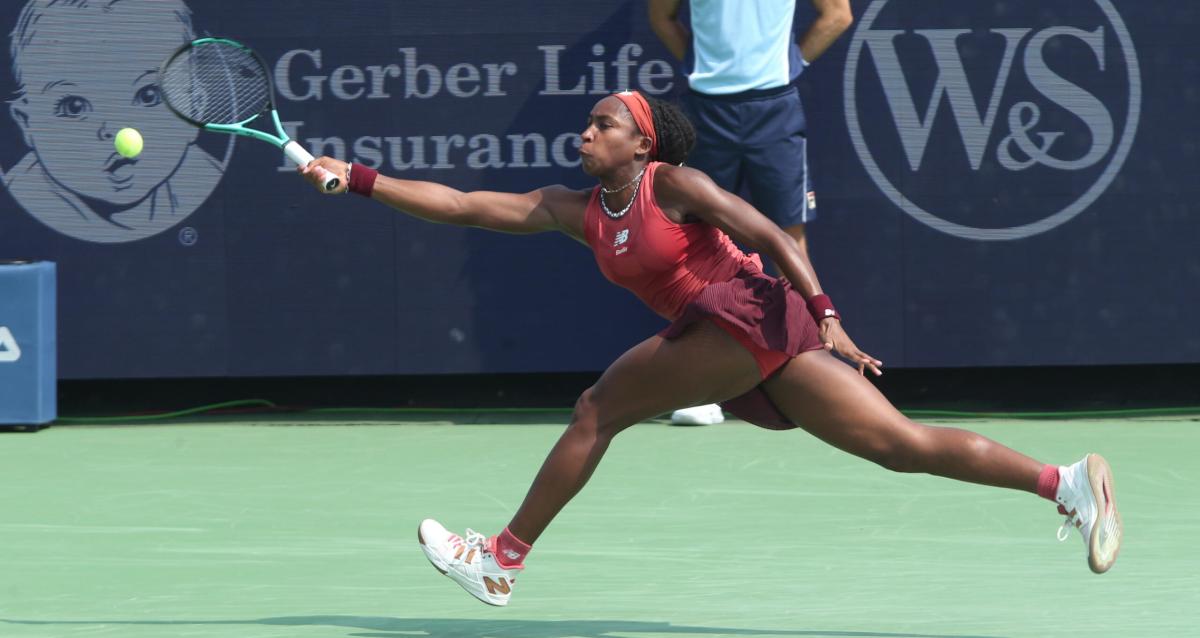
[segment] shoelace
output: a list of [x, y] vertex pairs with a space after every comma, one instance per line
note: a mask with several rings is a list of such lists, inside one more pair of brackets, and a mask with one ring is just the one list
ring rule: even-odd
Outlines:
[[469, 548], [477, 548], [483, 551], [487, 551], [487, 537], [469, 528], [466, 531], [465, 542]]
[[455, 534], [451, 534], [450, 541], [456, 547], [461, 546], [465, 548], [455, 556], [455, 560], [464, 555], [467, 557], [462, 561], [467, 563], [469, 559], [474, 557], [474, 550], [480, 551], [480, 555], [491, 552], [488, 542], [488, 538], [481, 534], [469, 528], [466, 531], [465, 539]]
[[1069, 537], [1071, 527], [1079, 528], [1082, 524], [1082, 520], [1079, 516], [1077, 510], [1067, 511], [1061, 504], [1058, 508], [1059, 512], [1065, 516], [1065, 520], [1061, 525], [1056, 534], [1057, 539], [1061, 542], [1066, 541]]

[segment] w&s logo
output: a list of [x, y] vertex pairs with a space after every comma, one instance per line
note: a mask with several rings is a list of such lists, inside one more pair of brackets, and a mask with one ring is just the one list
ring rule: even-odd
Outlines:
[[1038, 0], [1015, 0], [1003, 3], [965, 3], [946, 0], [876, 0], [869, 5], [851, 42], [844, 77], [845, 114], [853, 145], [869, 176], [894, 204], [919, 221], [942, 232], [971, 240], [1010, 240], [1032, 236], [1055, 228], [1087, 209], [1110, 186], [1125, 161], [1137, 130], [1142, 87], [1135, 49], [1125, 24], [1108, 0], [1066, 0], [1049, 6]]

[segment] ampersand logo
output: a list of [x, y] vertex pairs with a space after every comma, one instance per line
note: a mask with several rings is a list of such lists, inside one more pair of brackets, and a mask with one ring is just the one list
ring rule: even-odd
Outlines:
[[919, 221], [942, 232], [972, 240], [1012, 240], [1037, 235], [1061, 225], [1087, 209], [1110, 186], [1125, 161], [1136, 132], [1140, 112], [1141, 84], [1135, 48], [1124, 22], [1109, 0], [1071, 0], [1050, 6], [1036, 0], [1015, 0], [1005, 3], [963, 3], [940, 0], [876, 0], [868, 6], [852, 39], [844, 74], [845, 113], [854, 148], [870, 177], [894, 204]]

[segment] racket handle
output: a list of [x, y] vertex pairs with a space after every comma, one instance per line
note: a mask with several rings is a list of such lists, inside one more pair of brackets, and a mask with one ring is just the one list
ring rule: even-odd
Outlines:
[[[305, 149], [295, 141], [289, 141], [283, 148], [285, 155], [295, 163], [300, 166], [304, 167], [314, 160], [314, 157]], [[336, 189], [340, 184], [340, 179], [330, 171], [318, 166], [317, 168], [318, 174], [322, 180], [324, 190], [328, 192]]]

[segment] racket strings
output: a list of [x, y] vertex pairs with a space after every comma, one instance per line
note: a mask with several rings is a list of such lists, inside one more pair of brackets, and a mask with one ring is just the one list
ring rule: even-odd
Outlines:
[[176, 110], [189, 119], [206, 124], [233, 124], [242, 122], [265, 111], [270, 104], [270, 80], [264, 67], [251, 52], [219, 41], [190, 47], [165, 65], [160, 78], [160, 86], [165, 100]]

